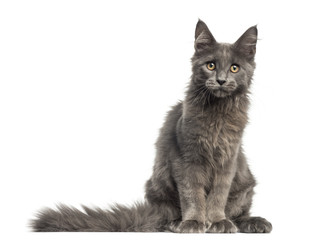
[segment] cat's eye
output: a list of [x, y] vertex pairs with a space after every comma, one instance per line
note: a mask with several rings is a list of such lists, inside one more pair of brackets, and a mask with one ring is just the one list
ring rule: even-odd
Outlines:
[[208, 63], [207, 64], [207, 69], [211, 71], [215, 70], [216, 66], [214, 62], [210, 62]]
[[237, 73], [239, 71], [240, 67], [236, 64], [232, 64], [230, 68], [230, 71], [234, 73]]

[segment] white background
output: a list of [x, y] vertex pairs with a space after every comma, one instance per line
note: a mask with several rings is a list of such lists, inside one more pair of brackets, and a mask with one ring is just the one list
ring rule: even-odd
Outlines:
[[76, 206], [85, 205], [105, 207], [114, 202], [130, 204], [134, 201], [143, 199], [145, 182], [150, 176], [155, 153], [154, 144], [167, 111], [179, 100], [183, 99], [185, 88], [191, 76], [190, 58], [193, 53], [194, 31], [198, 17], [205, 21], [219, 42], [233, 42], [250, 26], [258, 24], [259, 38], [256, 60], [257, 64], [251, 98], [250, 123], [245, 132], [244, 143], [251, 168], [258, 180], [252, 213], [267, 218], [273, 223], [273, 232], [268, 235], [199, 235], [199, 238], [252, 239], [256, 238], [277, 239], [308, 237], [320, 238], [323, 220], [323, 178], [324, 94], [323, 60], [324, 48], [323, 25], [324, 19], [320, 1], [117, 1], [57, 1], [0, 1], [0, 182], [1, 186], [0, 233], [2, 239], [122, 239], [126, 238], [135, 239], [197, 239], [196, 235], [119, 233], [89, 234], [43, 234], [31, 233], [27, 225], [37, 210], [45, 206], [53, 207], [60, 202]]

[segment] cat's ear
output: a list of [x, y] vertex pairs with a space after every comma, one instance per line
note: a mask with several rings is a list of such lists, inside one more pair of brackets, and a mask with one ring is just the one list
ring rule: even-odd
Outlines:
[[203, 50], [208, 49], [215, 46], [216, 45], [216, 41], [205, 23], [199, 19], [199, 20], [196, 26], [195, 35], [195, 50], [198, 52]]
[[252, 59], [255, 55], [256, 51], [257, 35], [258, 33], [257, 28], [256, 26], [252, 26], [234, 43], [234, 49], [244, 56], [249, 59]]

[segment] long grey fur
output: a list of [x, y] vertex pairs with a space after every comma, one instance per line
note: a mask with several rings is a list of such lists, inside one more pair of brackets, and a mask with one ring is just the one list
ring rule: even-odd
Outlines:
[[38, 212], [36, 219], [31, 221], [31, 226], [34, 231], [70, 231], [145, 232], [168, 231], [183, 233], [233, 233], [238, 231], [252, 233], [269, 233], [272, 229], [272, 224], [262, 217], [250, 217], [250, 208], [252, 203], [253, 189], [256, 183], [254, 178], [249, 169], [242, 147], [242, 137], [244, 129], [248, 121], [249, 91], [255, 66], [254, 58], [256, 50], [257, 36], [257, 26], [250, 27], [234, 44], [218, 43], [213, 36], [205, 23], [199, 20], [196, 27], [195, 36], [195, 52], [192, 58], [192, 77], [187, 90], [185, 99], [174, 106], [167, 116], [156, 144], [157, 151], [152, 175], [146, 184], [145, 203], [137, 203], [131, 207], [116, 205], [109, 210], [95, 209], [83, 207], [83, 211], [63, 205], [58, 206], [56, 210], [47, 208]]

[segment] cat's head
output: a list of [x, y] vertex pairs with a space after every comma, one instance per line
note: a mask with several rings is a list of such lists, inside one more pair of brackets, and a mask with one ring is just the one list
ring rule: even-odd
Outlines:
[[192, 80], [196, 87], [198, 87], [202, 90], [219, 98], [228, 96], [247, 91], [250, 85], [255, 66], [254, 57], [256, 52], [257, 34], [257, 30], [256, 26], [250, 27], [234, 44], [222, 43], [218, 43], [213, 36], [204, 22], [199, 20], [196, 27], [195, 36], [195, 53], [192, 59], [193, 71], [193, 76]]

